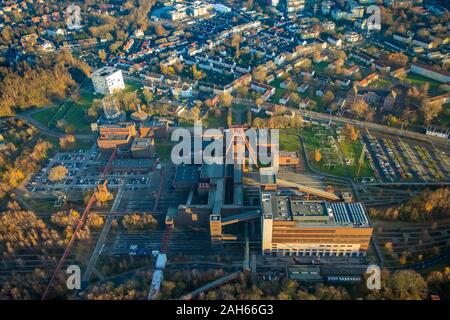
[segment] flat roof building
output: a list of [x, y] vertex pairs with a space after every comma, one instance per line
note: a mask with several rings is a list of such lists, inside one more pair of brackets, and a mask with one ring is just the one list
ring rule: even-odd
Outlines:
[[111, 163], [111, 167], [112, 171], [119, 172], [148, 172], [152, 170], [153, 165], [153, 161], [149, 159], [114, 159]]
[[200, 166], [196, 165], [186, 165], [182, 164], [184, 165], [177, 166], [175, 175], [173, 185], [176, 189], [189, 189], [195, 186], [199, 183], [200, 171]]
[[145, 138], [136, 138], [133, 142], [131, 146], [131, 154], [133, 158], [151, 158], [154, 151], [154, 139], [152, 138], [147, 138], [143, 137]]
[[297, 255], [347, 256], [356, 255], [365, 255], [368, 248], [372, 233], [372, 227], [369, 221], [365, 207], [362, 203], [353, 203], [295, 200], [288, 196], [278, 196], [274, 193], [263, 192], [261, 204], [262, 208], [262, 248], [263, 254]]
[[107, 120], [112, 120], [120, 118], [124, 113], [121, 111], [117, 101], [114, 96], [106, 96], [106, 97], [102, 99], [102, 104], [104, 115]]
[[301, 11], [305, 8], [305, 0], [283, 0], [282, 3], [282, 5], [284, 9], [284, 11], [287, 16], [292, 16]]
[[92, 80], [95, 92], [106, 95], [112, 94], [116, 91], [121, 90], [125, 88], [124, 79], [123, 81], [122, 71], [108, 66], [97, 70], [93, 72], [92, 76]]
[[270, 168], [260, 168], [260, 184], [262, 189], [267, 191], [268, 190], [276, 190], [277, 188], [277, 184], [276, 171], [272, 168], [268, 167]]
[[293, 265], [287, 267], [287, 274], [289, 279], [306, 282], [322, 282], [323, 278], [320, 271], [320, 267], [319, 266], [309, 265]]
[[282, 151], [280, 151], [279, 154], [279, 165], [295, 166], [300, 164], [300, 160], [296, 152]]
[[97, 138], [97, 143], [100, 149], [113, 149], [117, 147], [125, 147], [130, 145], [134, 136], [136, 136], [136, 129], [134, 123], [127, 123], [123, 124], [119, 124], [103, 125], [99, 127], [99, 131], [100, 135], [98, 139]]

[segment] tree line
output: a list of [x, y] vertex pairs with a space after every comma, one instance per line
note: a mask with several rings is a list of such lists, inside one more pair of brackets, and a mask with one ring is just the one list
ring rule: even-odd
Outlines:
[[0, 116], [14, 116], [17, 110], [23, 110], [34, 107], [41, 107], [65, 98], [69, 92], [75, 88], [77, 82], [72, 78], [71, 70], [78, 69], [82, 71], [85, 75], [89, 75], [90, 69], [86, 64], [74, 58], [69, 51], [62, 51], [59, 53], [54, 53], [38, 57], [31, 63], [24, 61], [18, 63], [11, 68], [0, 68]]
[[378, 208], [370, 208], [369, 213], [372, 218], [377, 218], [386, 220], [401, 221], [424, 221], [450, 217], [450, 188], [441, 188], [434, 191], [428, 190], [417, 195], [408, 201], [397, 206], [382, 209]]

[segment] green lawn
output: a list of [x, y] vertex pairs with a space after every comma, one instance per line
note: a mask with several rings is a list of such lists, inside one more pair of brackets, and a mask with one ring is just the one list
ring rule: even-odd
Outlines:
[[312, 65], [314, 70], [318, 72], [324, 72], [324, 71], [328, 66], [328, 62], [324, 61], [317, 63], [313, 63], [313, 65]]
[[300, 141], [298, 136], [296, 135], [297, 131], [296, 129], [280, 129], [279, 136], [279, 149], [282, 151], [292, 151], [299, 152], [300, 150]]
[[406, 80], [409, 80], [412, 84], [416, 86], [420, 86], [426, 83], [429, 83], [430, 87], [430, 90], [436, 90], [438, 86], [442, 84], [442, 83], [422, 76], [417, 74], [411, 73], [411, 72], [407, 74]]
[[[237, 104], [233, 104], [232, 107], [232, 117], [233, 115], [232, 121], [233, 119], [232, 123], [236, 125], [242, 125], [246, 123], [247, 121], [247, 113], [249, 109], [249, 107], [245, 105]], [[225, 119], [225, 124], [226, 122], [226, 117]]]
[[280, 84], [284, 81], [284, 77], [280, 79], [276, 79], [271, 83], [268, 85], [275, 87], [275, 93], [270, 99], [272, 102], [277, 104], [279, 103], [279, 99], [288, 91], [285, 89], [280, 88]]
[[160, 160], [162, 161], [166, 161], [170, 159], [171, 157], [171, 153], [173, 146], [174, 145], [170, 144], [157, 142], [155, 143], [156, 147], [156, 153], [157, 153]]
[[[349, 172], [352, 176], [356, 175], [358, 169], [359, 163], [358, 165], [359, 158], [361, 154], [362, 148], [362, 144], [358, 141], [353, 142], [348, 140], [346, 140], [339, 143], [341, 149], [345, 156], [349, 158], [353, 156], [354, 161], [351, 166], [346, 166]], [[374, 177], [374, 174], [370, 166], [368, 159], [364, 156], [364, 161], [361, 166], [359, 177]]]
[[129, 81], [128, 80], [125, 84], [125, 88], [124, 91], [127, 92], [133, 92], [141, 89], [142, 85], [140, 83]]
[[58, 109], [57, 107], [53, 107], [48, 109], [42, 110], [31, 115], [32, 118], [43, 124], [47, 126], [49, 121], [56, 113]]
[[54, 205], [56, 198], [47, 198], [43, 199], [39, 198], [35, 198], [29, 197], [31, 198], [27, 198], [27, 204], [32, 207], [33, 211], [36, 212], [42, 212], [49, 213], [47, 212], [53, 213], [57, 212], [62, 209], [58, 208], [55, 208]]
[[379, 78], [379, 79], [375, 81], [370, 84], [370, 87], [381, 88], [387, 87], [391, 85], [391, 82], [385, 79]]
[[[323, 166], [326, 162], [326, 156], [323, 152], [321, 162], [316, 162], [314, 158], [315, 150], [321, 148], [321, 137], [316, 134], [320, 131], [315, 131], [311, 128], [305, 128], [300, 134], [303, 136], [309, 160], [314, 169], [320, 172], [341, 176], [353, 178], [357, 172], [359, 157], [361, 153], [362, 147], [361, 143], [358, 141], [353, 142], [349, 140], [345, 140], [337, 143], [345, 158], [353, 158], [353, 161], [351, 165], [342, 164], [344, 165], [336, 165], [331, 167]], [[374, 175], [371, 169], [367, 158], [364, 158], [364, 161], [361, 167], [359, 177], [373, 177]], [[320, 132], [325, 134], [324, 139], [331, 135], [337, 140], [337, 137], [333, 129], [321, 129]], [[330, 157], [334, 157], [332, 150]], [[325, 147], [330, 147], [326, 142]], [[329, 159], [333, 161], [333, 158]]]
[[[87, 150], [91, 148], [94, 142], [95, 141], [81, 140], [77, 139], [75, 143], [74, 150]], [[52, 143], [53, 147], [52, 146], [51, 152], [52, 154], [58, 152], [65, 151], [63, 150], [62, 150], [59, 143], [59, 139], [55, 137], [49, 136], [50, 137], [46, 137], [46, 140]]]
[[[85, 134], [91, 132], [90, 125], [90, 121], [87, 121], [85, 115], [86, 110], [90, 107], [94, 99], [100, 99], [103, 97], [100, 95], [94, 95], [91, 91], [86, 89], [82, 89], [79, 94], [79, 98], [75, 104], [69, 108], [69, 109], [62, 119], [62, 120], [66, 121], [68, 125], [72, 126], [74, 129], [73, 133], [78, 134]], [[33, 119], [37, 120], [46, 126], [48, 126], [48, 123], [57, 112], [62, 104], [57, 105], [57, 106], [44, 110], [38, 112], [32, 115]], [[125, 86], [125, 92], [132, 92], [138, 90], [140, 90], [141, 86], [140, 84], [133, 82], [126, 82]]]
[[[72, 126], [74, 129], [73, 133], [77, 134], [90, 133], [91, 131], [90, 126], [90, 122], [86, 120], [85, 115], [86, 110], [91, 106], [92, 102], [95, 98], [92, 92], [84, 91], [80, 93], [78, 101], [69, 108], [67, 112], [62, 119], [62, 120], [66, 121], [68, 125]], [[32, 114], [32, 118], [47, 126], [49, 125], [49, 122], [52, 118], [56, 114], [60, 107], [61, 106], [56, 106], [51, 108], [40, 111], [36, 113]]]
[[203, 121], [202, 125], [206, 127], [207, 128], [217, 128], [221, 127], [225, 128], [227, 125], [226, 113], [225, 111], [221, 112], [220, 116], [218, 118], [215, 114], [214, 111], [210, 111], [207, 116], [203, 119]]
[[66, 114], [63, 119], [63, 120], [67, 121], [68, 124], [73, 126], [74, 130], [73, 132], [76, 133], [89, 133], [91, 132], [90, 123], [85, 120], [85, 111], [86, 109], [78, 105], [74, 105]]

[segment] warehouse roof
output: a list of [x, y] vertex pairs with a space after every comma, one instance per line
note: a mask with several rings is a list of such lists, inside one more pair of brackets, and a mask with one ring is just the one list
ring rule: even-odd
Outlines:
[[112, 161], [111, 165], [113, 169], [121, 168], [138, 169], [151, 169], [152, 167], [152, 160], [148, 159], [116, 159]]
[[200, 167], [196, 165], [181, 165], [177, 167], [175, 176], [174, 181], [174, 182], [178, 184], [183, 183], [188, 183], [192, 185], [198, 183], [199, 177], [199, 169]]
[[310, 225], [314, 226], [318, 224], [322, 225], [324, 224], [336, 226], [369, 226], [370, 224], [365, 207], [362, 203], [327, 202], [325, 201], [305, 201], [292, 199], [290, 196], [278, 196], [274, 193], [262, 193], [262, 208], [264, 214], [272, 215], [275, 220], [295, 221], [306, 226]]
[[288, 266], [287, 271], [289, 279], [312, 282], [321, 281], [323, 280], [323, 279], [320, 273], [320, 269], [318, 266], [304, 265], [296, 265], [292, 266]]

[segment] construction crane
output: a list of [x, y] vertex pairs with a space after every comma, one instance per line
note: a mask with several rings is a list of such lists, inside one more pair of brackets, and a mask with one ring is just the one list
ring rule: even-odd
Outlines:
[[[92, 206], [96, 200], [95, 191], [91, 196], [85, 209], [80, 219], [70, 240], [56, 268], [53, 273], [51, 278], [42, 296], [41, 295], [41, 300], [45, 300], [47, 297], [49, 291], [53, 285], [57, 275], [60, 271], [64, 264], [65, 260], [71, 251], [77, 237], [86, 220]], [[106, 174], [108, 174], [111, 168], [111, 164], [113, 160], [116, 157], [117, 151], [115, 147], [101, 175], [101, 178], [104, 178]]]

